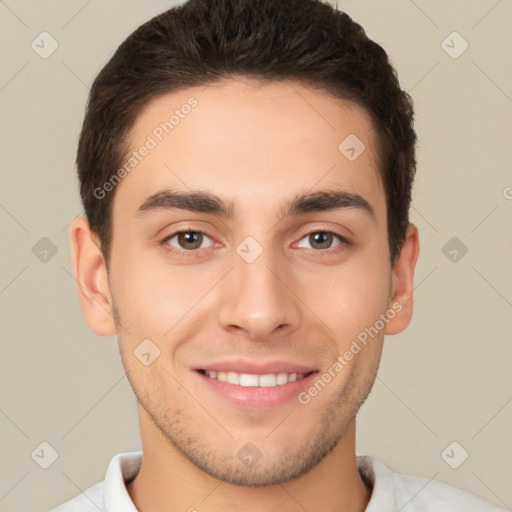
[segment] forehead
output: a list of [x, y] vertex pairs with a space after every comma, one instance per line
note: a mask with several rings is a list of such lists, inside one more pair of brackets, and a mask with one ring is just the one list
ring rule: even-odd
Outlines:
[[377, 212], [384, 204], [383, 192], [377, 166], [376, 135], [370, 117], [364, 109], [352, 102], [339, 100], [326, 93], [314, 90], [294, 82], [273, 82], [264, 84], [248, 79], [231, 79], [205, 86], [189, 88], [163, 95], [151, 101], [140, 114], [128, 137], [128, 150], [123, 164], [127, 171], [116, 191], [114, 214], [122, 208], [124, 215], [133, 212], [149, 196], [167, 188], [185, 190], [209, 190], [229, 201], [240, 202], [248, 207], [266, 206], [297, 193], [314, 192], [316, 187], [337, 188], [362, 195], [373, 205]]

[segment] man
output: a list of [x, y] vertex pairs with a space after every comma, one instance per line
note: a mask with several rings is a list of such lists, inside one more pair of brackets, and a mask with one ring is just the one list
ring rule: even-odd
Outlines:
[[55, 511], [155, 512], [164, 510], [331, 511], [487, 511], [499, 509], [473, 496], [440, 483], [394, 474], [375, 458], [355, 455], [355, 417], [375, 379], [385, 334], [396, 334], [408, 326], [412, 313], [412, 282], [419, 249], [417, 228], [409, 223], [408, 216], [415, 163], [412, 103], [401, 87], [383, 49], [367, 38], [363, 30], [346, 15], [317, 0], [192, 0], [143, 24], [120, 47], [93, 84], [76, 159], [86, 217], [75, 220], [70, 231], [74, 273], [86, 322], [97, 335], [117, 335], [122, 360], [137, 401], [143, 452], [117, 455], [111, 462], [105, 479]]

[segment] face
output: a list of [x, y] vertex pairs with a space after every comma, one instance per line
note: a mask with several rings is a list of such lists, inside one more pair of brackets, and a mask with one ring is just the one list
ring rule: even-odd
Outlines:
[[391, 330], [402, 306], [395, 304], [393, 268], [390, 264], [384, 190], [377, 171], [376, 139], [369, 116], [358, 106], [293, 83], [258, 84], [252, 81], [230, 80], [203, 88], [192, 88], [157, 98], [142, 112], [130, 134], [130, 155], [138, 151], [137, 162], [116, 187], [113, 205], [113, 232], [109, 284], [122, 360], [144, 416], [167, 441], [169, 449], [176, 450], [202, 470], [219, 479], [239, 485], [265, 485], [287, 481], [304, 473], [320, 462], [340, 441], [372, 386], [386, 329]]

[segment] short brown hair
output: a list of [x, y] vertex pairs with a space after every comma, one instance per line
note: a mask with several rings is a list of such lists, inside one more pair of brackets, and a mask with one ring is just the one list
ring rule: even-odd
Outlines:
[[336, 97], [352, 100], [366, 109], [373, 121], [379, 137], [380, 172], [386, 196], [390, 258], [394, 260], [403, 242], [407, 228], [412, 186], [416, 165], [412, 99], [400, 87], [396, 73], [382, 47], [369, 39], [362, 28], [347, 15], [318, 0], [190, 0], [155, 17], [142, 25], [125, 40], [98, 75], [91, 89], [78, 147], [77, 162], [81, 199], [92, 230], [98, 236], [107, 265], [112, 236], [112, 203], [115, 191], [99, 198], [97, 192], [116, 172], [122, 163], [127, 149], [126, 139], [143, 107], [159, 95], [240, 75], [264, 81], [294, 80], [327, 92]]

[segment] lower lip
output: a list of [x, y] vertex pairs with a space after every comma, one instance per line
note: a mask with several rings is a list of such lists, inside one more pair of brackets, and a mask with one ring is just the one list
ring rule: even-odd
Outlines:
[[313, 372], [302, 379], [285, 384], [268, 387], [251, 386], [246, 387], [225, 382], [210, 378], [195, 370], [195, 373], [210, 390], [238, 407], [252, 409], [264, 409], [279, 406], [289, 401], [297, 398], [300, 392], [309, 387], [317, 372]]

